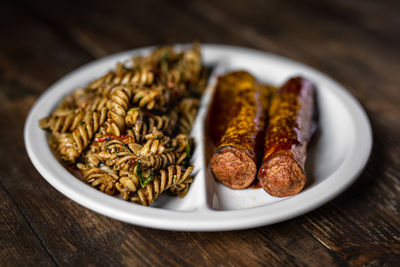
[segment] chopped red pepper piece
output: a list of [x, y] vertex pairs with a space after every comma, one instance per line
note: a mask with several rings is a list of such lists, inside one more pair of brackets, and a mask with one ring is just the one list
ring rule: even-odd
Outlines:
[[135, 142], [135, 138], [131, 136], [118, 136], [120, 137], [113, 135], [107, 134], [103, 136], [105, 137], [96, 137], [95, 140], [99, 142], [103, 142], [111, 140], [119, 140], [125, 143], [133, 143]]

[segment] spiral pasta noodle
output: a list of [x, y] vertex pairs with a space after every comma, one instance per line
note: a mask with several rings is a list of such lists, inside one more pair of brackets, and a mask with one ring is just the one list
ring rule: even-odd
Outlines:
[[195, 98], [186, 98], [180, 103], [179, 112], [181, 117], [179, 121], [179, 132], [186, 134], [190, 134], [197, 112], [199, 105], [199, 100]]
[[193, 143], [189, 135], [199, 106], [199, 99], [208, 79], [207, 69], [202, 66], [200, 45], [194, 43], [192, 47], [178, 51], [172, 46], [160, 47], [146, 56], [139, 56], [117, 64], [115, 68], [86, 86], [73, 91], [71, 95], [66, 96], [59, 106], [47, 117], [40, 120], [39, 126], [49, 132], [49, 142], [61, 159], [77, 169], [84, 180], [91, 186], [107, 194], [142, 205], [151, 205], [161, 193], [167, 191], [172, 195], [183, 197], [187, 194], [193, 179], [190, 175], [193, 169], [190, 160]]
[[106, 118], [106, 108], [104, 108], [99, 111], [90, 111], [85, 114], [82, 120], [76, 128], [70, 133], [55, 134], [55, 138], [59, 144], [58, 146], [59, 148], [58, 150], [62, 158], [68, 161], [74, 162], [88, 145], [94, 135]]
[[88, 87], [89, 89], [94, 90], [102, 89], [106, 85], [149, 85], [153, 83], [154, 79], [154, 73], [148, 68], [137, 69], [135, 70], [126, 69], [125, 66], [119, 63], [116, 68], [116, 70], [108, 73], [102, 77], [92, 82]]
[[111, 195], [115, 192], [115, 183], [118, 179], [119, 178], [117, 174], [112, 170], [109, 168], [105, 166], [98, 168], [97, 167], [89, 168], [86, 166], [82, 164], [77, 164], [77, 166], [81, 171], [83, 175], [83, 176], [90, 185], [94, 187], [98, 187], [100, 191], [104, 192]]
[[187, 177], [182, 183], [173, 185], [169, 190], [172, 194], [181, 197], [179, 198], [183, 198], [187, 193], [189, 189], [190, 185], [193, 181], [193, 178], [191, 177]]
[[129, 104], [133, 94], [131, 87], [123, 86], [120, 85], [113, 88], [113, 92], [110, 94], [110, 98], [106, 105], [108, 110], [107, 115], [107, 121], [102, 128], [102, 132], [117, 135], [115, 136], [120, 136], [122, 131], [125, 127], [125, 120], [126, 112], [129, 106]]
[[72, 131], [78, 127], [80, 122], [82, 121], [85, 114], [85, 112], [83, 111], [79, 111], [75, 112], [70, 110], [66, 110], [65, 112], [61, 113], [60, 111], [58, 115], [55, 115], [48, 118], [45, 118], [40, 121], [40, 125], [42, 129], [50, 130], [53, 134], [58, 133], [72, 132]]
[[164, 191], [168, 189], [172, 186], [179, 184], [185, 181], [185, 180], [190, 174], [193, 169], [193, 166], [189, 166], [184, 172], [181, 166], [177, 165], [178, 166], [171, 165], [165, 170], [161, 170], [158, 177], [154, 179], [143, 188], [139, 189], [135, 195], [131, 199], [131, 201], [142, 204], [147, 206], [154, 202], [157, 197]]

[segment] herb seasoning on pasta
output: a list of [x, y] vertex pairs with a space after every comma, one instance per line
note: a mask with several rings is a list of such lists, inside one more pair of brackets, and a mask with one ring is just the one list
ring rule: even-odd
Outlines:
[[193, 179], [190, 175], [193, 168], [189, 162], [193, 142], [189, 135], [199, 104], [199, 99], [206, 85], [208, 72], [202, 65], [200, 46], [195, 43], [189, 50], [177, 51], [171, 46], [160, 47], [147, 56], [135, 57], [126, 62], [117, 64], [114, 70], [88, 84], [86, 88], [79, 88], [66, 97], [51, 115], [39, 121], [40, 127], [50, 132], [50, 143], [61, 159], [77, 169], [88, 184], [110, 195], [119, 195], [122, 199], [149, 206], [162, 192], [167, 191], [181, 197], [185, 196]]

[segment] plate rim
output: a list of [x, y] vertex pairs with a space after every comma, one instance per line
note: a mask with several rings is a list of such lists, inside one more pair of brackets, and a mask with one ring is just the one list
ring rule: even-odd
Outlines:
[[[72, 200], [83, 206], [103, 215], [125, 222], [146, 227], [167, 230], [200, 231], [220, 231], [246, 229], [275, 223], [291, 219], [323, 205], [334, 198], [348, 188], [358, 177], [364, 169], [368, 161], [372, 148], [372, 129], [367, 114], [355, 97], [340, 84], [325, 74], [309, 66], [294, 60], [276, 54], [254, 49], [228, 45], [201, 43], [202, 50], [228, 50], [232, 52], [257, 55], [300, 67], [317, 75], [327, 83], [331, 85], [329, 90], [333, 90], [340, 96], [340, 100], [352, 111], [353, 123], [358, 123], [358, 128], [364, 135], [363, 154], [358, 155], [357, 166], [351, 169], [351, 174], [343, 173], [343, 163], [338, 169], [322, 182], [302, 193], [290, 198], [265, 206], [235, 210], [215, 210], [203, 207], [188, 211], [169, 210], [153, 207], [146, 207], [118, 199], [103, 193], [87, 185], [68, 172], [55, 158], [48, 146], [39, 152], [34, 146], [34, 141], [31, 133], [37, 128], [44, 135], [44, 131], [40, 129], [34, 115], [40, 111], [40, 106], [63, 82], [67, 81], [84, 70], [114, 59], [151, 50], [154, 46], [138, 48], [113, 54], [93, 61], [81, 66], [64, 76], [46, 89], [31, 108], [25, 122], [24, 131], [25, 146], [30, 159], [43, 178], [61, 193]], [[318, 196], [316, 189], [331, 188], [333, 185], [336, 189], [323, 196]], [[343, 181], [339, 185], [331, 184], [335, 177]], [[38, 157], [43, 153], [52, 158], [42, 159]], [[75, 178], [65, 181], [61, 180], [68, 176]], [[263, 215], [268, 211], [273, 213], [268, 216]], [[297, 201], [296, 208], [289, 208]], [[341, 175], [348, 176], [344, 180]], [[177, 220], [175, 215], [180, 215]], [[54, 104], [58, 101], [53, 99]]]

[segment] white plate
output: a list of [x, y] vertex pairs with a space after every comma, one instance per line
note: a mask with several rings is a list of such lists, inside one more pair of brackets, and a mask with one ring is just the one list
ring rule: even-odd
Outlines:
[[218, 64], [217, 72], [243, 69], [250, 72], [262, 81], [276, 86], [284, 83], [290, 76], [301, 75], [313, 81], [318, 88], [317, 95], [320, 114], [321, 135], [309, 150], [308, 164], [306, 170], [310, 181], [305, 189], [295, 196], [286, 198], [276, 198], [269, 195], [261, 189], [231, 190], [213, 180], [205, 163], [203, 135], [204, 129], [204, 121], [213, 87], [209, 87], [204, 96], [192, 134], [196, 140], [197, 146], [193, 158], [196, 176], [187, 196], [182, 199], [162, 195], [152, 207], [145, 207], [109, 196], [93, 188], [74, 177], [56, 160], [48, 145], [45, 132], [38, 127], [38, 121], [49, 114], [66, 94], [72, 92], [75, 88], [84, 86], [91, 80], [114, 68], [117, 61], [122, 61], [133, 55], [148, 53], [151, 48], [139, 49], [121, 53], [107, 57], [81, 67], [67, 75], [52, 86], [37, 100], [26, 120], [24, 136], [27, 151], [33, 163], [42, 176], [54, 187], [69, 198], [88, 208], [107, 216], [126, 222], [147, 227], [172, 230], [209, 231], [241, 229], [270, 224], [286, 220], [305, 213], [322, 205], [336, 196], [348, 187], [358, 176], [367, 162], [372, 144], [371, 129], [367, 116], [357, 101], [339, 84], [320, 72], [302, 64], [279, 56], [255, 50], [223, 45], [202, 45], [204, 64]]

